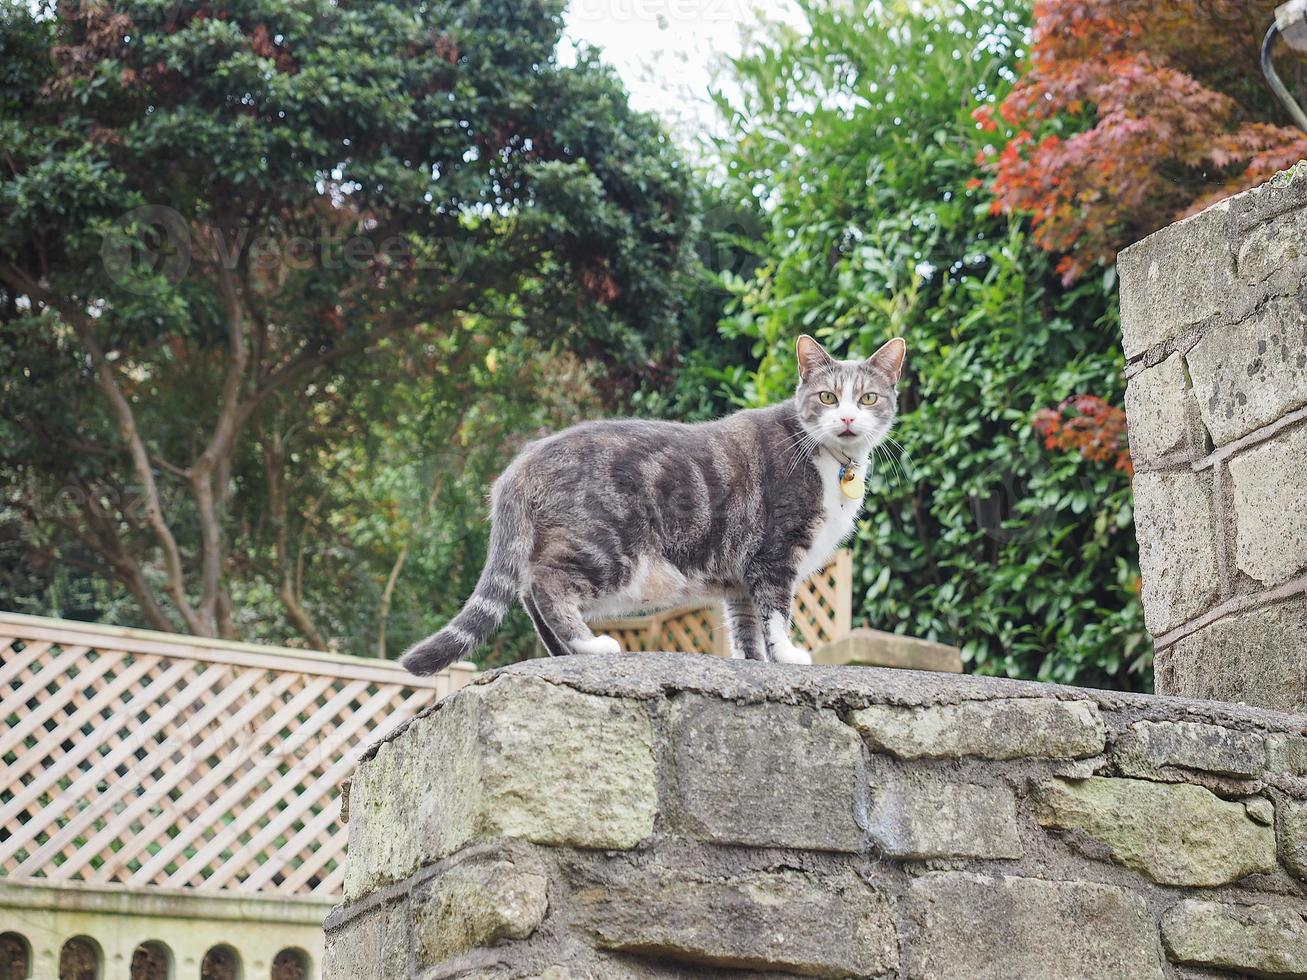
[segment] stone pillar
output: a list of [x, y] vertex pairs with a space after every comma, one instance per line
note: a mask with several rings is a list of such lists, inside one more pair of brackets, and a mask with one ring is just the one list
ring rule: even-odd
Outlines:
[[1307, 166], [1307, 162], [1261, 187], [1241, 194], [1162, 230], [1122, 252], [1118, 259], [1131, 452], [1136, 466], [1134, 488], [1145, 619], [1157, 647], [1155, 674], [1158, 693], [1234, 701], [1294, 711], [1307, 709]]

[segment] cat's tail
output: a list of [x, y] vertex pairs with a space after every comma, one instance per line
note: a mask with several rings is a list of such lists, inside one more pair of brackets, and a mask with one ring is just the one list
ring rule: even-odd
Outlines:
[[506, 472], [492, 488], [491, 499], [492, 524], [487, 559], [474, 591], [458, 614], [436, 633], [410, 647], [401, 657], [400, 664], [414, 675], [432, 675], [471, 653], [496, 630], [519, 589], [524, 576], [531, 543], [531, 524], [517, 488], [511, 485], [510, 474]]

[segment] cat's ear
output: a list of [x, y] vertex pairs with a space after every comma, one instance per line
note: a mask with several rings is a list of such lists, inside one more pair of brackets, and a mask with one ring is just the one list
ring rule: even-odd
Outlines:
[[889, 375], [893, 383], [897, 384], [900, 376], [906, 352], [906, 344], [903, 338], [897, 337], [887, 342], [866, 360], [868, 364]]
[[814, 370], [834, 363], [833, 359], [826, 351], [818, 341], [806, 334], [799, 337], [796, 344], [796, 355], [798, 363], [800, 378], [807, 379]]

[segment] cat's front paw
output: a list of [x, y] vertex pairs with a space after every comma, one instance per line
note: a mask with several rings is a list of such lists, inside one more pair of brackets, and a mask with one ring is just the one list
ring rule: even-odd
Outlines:
[[774, 655], [778, 663], [812, 665], [812, 657], [810, 652], [793, 644], [789, 644], [784, 647], [776, 650]]

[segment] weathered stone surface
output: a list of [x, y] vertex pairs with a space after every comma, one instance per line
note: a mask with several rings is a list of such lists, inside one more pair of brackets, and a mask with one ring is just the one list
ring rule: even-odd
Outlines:
[[1208, 449], [1207, 436], [1199, 419], [1183, 355], [1175, 352], [1160, 363], [1137, 374], [1129, 380], [1125, 399], [1128, 422], [1130, 452], [1135, 464], [1142, 464], [1185, 449], [1196, 458]]
[[1283, 800], [1277, 808], [1277, 835], [1280, 859], [1287, 870], [1297, 878], [1307, 881], [1307, 803]]
[[447, 870], [415, 891], [412, 896], [413, 940], [418, 966], [430, 966], [463, 952], [505, 939], [524, 939], [531, 935], [543, 920], [547, 910], [547, 878], [541, 869], [501, 860], [486, 862], [465, 862]]
[[1139, 544], [1143, 603], [1147, 627], [1157, 637], [1192, 619], [1213, 605], [1219, 588], [1215, 542], [1216, 517], [1213, 506], [1210, 471], [1184, 471], [1140, 472], [1134, 476], [1135, 529]]
[[1304, 277], [1304, 264], [1307, 260], [1307, 210], [1294, 210], [1270, 220], [1252, 229], [1239, 247], [1236, 265], [1239, 278], [1248, 286], [1271, 282], [1286, 292], [1293, 292]]
[[750, 969], [775, 969], [815, 976], [842, 977], [874, 977], [895, 972], [898, 964], [898, 943], [891, 906], [887, 898], [850, 873], [822, 879], [792, 871], [742, 874], [724, 881], [660, 871], [625, 874], [619, 884], [581, 890], [577, 895], [579, 917], [603, 947], [693, 963]]
[[1009, 980], [1035, 977], [1044, 980], [1145, 980], [1164, 976], [1154, 925], [1142, 898], [1126, 890], [1106, 885], [1015, 877], [994, 878], [958, 872], [925, 874], [910, 885], [909, 912], [918, 930], [909, 940], [908, 975], [917, 980]]
[[445, 856], [474, 836], [480, 802], [480, 751], [477, 744], [482, 694], [474, 689], [447, 700], [437, 713], [415, 721], [401, 739], [381, 745], [374, 758], [359, 765], [351, 782], [348, 854], [345, 885], [346, 899], [355, 899], [384, 884], [404, 878], [423, 863]]
[[350, 899], [408, 875], [420, 865], [442, 858], [474, 839], [500, 836], [519, 837], [539, 843], [594, 848], [631, 848], [652, 833], [656, 806], [652, 724], [644, 703], [590, 695], [537, 680], [506, 675], [489, 684], [467, 688], [446, 700], [438, 711], [415, 721], [403, 735], [380, 746], [375, 756], [359, 765], [351, 790], [350, 837], [345, 892]]
[[1228, 226], [1228, 205], [1224, 202], [1157, 232], [1119, 253], [1117, 264], [1120, 282], [1121, 320], [1125, 355], [1130, 360], [1151, 348], [1223, 313], [1236, 287], [1235, 267]]
[[964, 782], [935, 771], [909, 772], [885, 772], [873, 776], [868, 826], [870, 838], [883, 852], [898, 858], [923, 859], [938, 857], [1021, 858], [1023, 851], [1017, 828], [1015, 795], [1009, 788]]
[[1307, 924], [1302, 915], [1288, 909], [1251, 905], [1239, 905], [1185, 899], [1163, 916], [1162, 933], [1169, 957], [1176, 962], [1228, 970], [1250, 971], [1265, 977], [1307, 977]]
[[[567, 964], [552, 964], [524, 980], [733, 980], [741, 974], [727, 968], [713, 969], [682, 962], [667, 961], [618, 952], [609, 953], [601, 952], [581, 958], [572, 950]], [[788, 971], [750, 971], [742, 975], [750, 980], [789, 980], [795, 975]], [[472, 974], [459, 974], [459, 980], [472, 980]], [[510, 973], [504, 980], [517, 980], [518, 974]]]
[[957, 673], [962, 671], [961, 652], [959, 648], [918, 638], [865, 628], [854, 628], [846, 637], [813, 650], [813, 663], [829, 665], [858, 665]]
[[1010, 759], [1026, 757], [1061, 758], [1081, 758], [1101, 754], [1105, 743], [1105, 729], [1096, 705], [1088, 701], [1063, 701], [1050, 698], [998, 699], [921, 707], [877, 705], [852, 712], [851, 721], [873, 749], [907, 759], [975, 757], [994, 759]]
[[[1238, 568], [1265, 585], [1275, 585], [1285, 582], [1307, 569], [1307, 476], [1307, 425], [1233, 456], [1228, 465], [1233, 485]], [[1307, 370], [1302, 370], [1304, 388], [1307, 392]]]
[[1267, 751], [1261, 734], [1239, 732], [1224, 727], [1187, 722], [1156, 722], [1144, 721], [1133, 724], [1118, 744], [1115, 758], [1122, 773], [1143, 778], [1167, 777], [1171, 768], [1196, 770], [1240, 777], [1255, 777], [1265, 769]]
[[1180, 640], [1159, 654], [1155, 664], [1156, 689], [1161, 694], [1246, 703], [1272, 709], [1300, 712], [1307, 708], [1307, 649], [1302, 638], [1307, 637], [1307, 599], [1297, 597], [1282, 604], [1226, 617]]
[[1272, 771], [1289, 773], [1296, 776], [1307, 776], [1307, 737], [1282, 733], [1274, 733], [1266, 736], [1267, 754], [1267, 768]]
[[1275, 820], [1275, 808], [1273, 803], [1264, 797], [1251, 797], [1242, 800], [1246, 812], [1253, 821], [1264, 826], [1274, 826]]
[[859, 738], [833, 711], [790, 705], [764, 704], [743, 705], [693, 694], [683, 694], [671, 703], [669, 744], [673, 761], [670, 814], [676, 828], [704, 841], [769, 847], [791, 847], [857, 852], [865, 848], [866, 777]]
[[337, 980], [397, 980], [410, 976], [410, 959], [412, 944], [409, 909], [406, 899], [401, 899], [372, 908], [341, 925], [327, 930], [322, 971], [322, 977]]
[[483, 757], [481, 770], [485, 796], [483, 820], [489, 834], [526, 838], [536, 843], [589, 848], [632, 848], [651, 834], [657, 806], [652, 724], [645, 705], [627, 700], [596, 697], [553, 685], [515, 685], [501, 697], [488, 698], [482, 733]]
[[1082, 780], [1052, 780], [1039, 787], [1035, 817], [1043, 826], [1083, 832], [1107, 847], [1113, 860], [1163, 885], [1208, 886], [1227, 884], [1254, 873], [1268, 873], [1275, 868], [1275, 832], [1251, 819], [1242, 804], [1222, 800], [1203, 787], [1183, 784], [1166, 784], [1130, 779], [1092, 777]]
[[1307, 404], [1307, 312], [1301, 308], [1296, 295], [1273, 299], [1251, 316], [1236, 325], [1208, 331], [1186, 355], [1200, 414], [1216, 445], [1224, 445]]
[[1278, 174], [1266, 183], [1228, 199], [1231, 235], [1237, 240], [1253, 234], [1259, 227], [1284, 215], [1307, 208], [1307, 162], [1299, 162], [1292, 168]]

